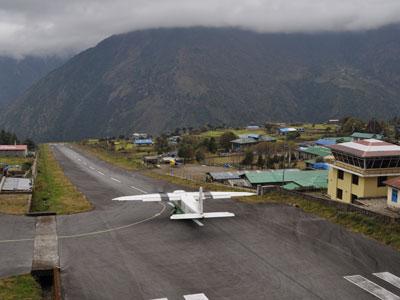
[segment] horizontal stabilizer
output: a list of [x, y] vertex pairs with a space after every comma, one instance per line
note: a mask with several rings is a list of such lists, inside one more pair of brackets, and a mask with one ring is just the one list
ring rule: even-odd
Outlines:
[[231, 217], [232, 217], [236, 216], [232, 213], [226, 212], [211, 212], [209, 213], [201, 213], [203, 214], [197, 213], [177, 214], [172, 215], [172, 216], [169, 218], [174, 220], [191, 219], [195, 219], [212, 218]]
[[176, 220], [185, 219], [202, 219], [203, 217], [203, 215], [202, 214], [194, 213], [188, 213], [186, 214], [174, 214], [169, 218], [172, 219]]
[[211, 212], [209, 213], [203, 213], [204, 218], [216, 218], [229, 217], [233, 217], [236, 216], [232, 213], [228, 212]]

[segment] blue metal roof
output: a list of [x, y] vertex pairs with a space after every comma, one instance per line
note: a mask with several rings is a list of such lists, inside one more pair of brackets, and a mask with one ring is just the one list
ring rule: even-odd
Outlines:
[[135, 141], [134, 139], [134, 144], [141, 145], [146, 145], [153, 144], [153, 143], [152, 139], [136, 139]]
[[328, 146], [336, 144], [336, 137], [335, 139], [329, 138], [323, 138], [318, 140], [314, 143], [317, 145], [324, 146]]
[[318, 170], [329, 170], [329, 164], [322, 162], [317, 162], [319, 163], [314, 163], [312, 164], [312, 168]]

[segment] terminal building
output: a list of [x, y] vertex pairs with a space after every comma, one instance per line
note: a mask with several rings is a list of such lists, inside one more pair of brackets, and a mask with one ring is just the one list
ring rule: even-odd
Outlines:
[[331, 164], [328, 177], [328, 195], [332, 199], [350, 203], [358, 198], [363, 198], [386, 197], [387, 193], [387, 188], [385, 182], [400, 175], [400, 146], [374, 139], [367, 139], [356, 141], [343, 143], [330, 146], [335, 160], [333, 164]]

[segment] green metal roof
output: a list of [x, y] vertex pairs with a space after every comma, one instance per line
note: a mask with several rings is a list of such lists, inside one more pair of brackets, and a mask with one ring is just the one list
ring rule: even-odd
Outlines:
[[325, 147], [319, 146], [312, 146], [299, 150], [302, 152], [314, 155], [323, 157], [327, 156], [332, 155], [332, 153], [330, 149]]
[[354, 138], [369, 139], [373, 139], [371, 138], [378, 139], [383, 139], [383, 135], [380, 134], [368, 133], [355, 132], [350, 136]]
[[261, 184], [282, 184], [283, 181], [286, 184], [290, 183], [294, 183], [302, 187], [327, 188], [327, 184], [328, 170], [314, 170], [310, 171], [294, 170], [272, 170], [274, 171], [254, 172], [249, 172], [244, 175], [250, 183], [254, 185]]
[[282, 186], [284, 189], [289, 190], [294, 190], [299, 188], [301, 187], [297, 184], [292, 182], [287, 184], [286, 184]]

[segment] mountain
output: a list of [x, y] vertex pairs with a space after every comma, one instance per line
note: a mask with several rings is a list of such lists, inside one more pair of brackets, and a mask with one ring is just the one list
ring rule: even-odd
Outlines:
[[388, 118], [396, 115], [400, 108], [400, 28], [395, 26], [364, 32], [297, 34], [266, 34], [231, 28], [179, 28], [142, 30], [107, 38], [96, 46], [77, 55], [35, 84], [6, 110], [1, 113], [0, 126], [16, 132], [18, 136], [29, 136], [39, 140], [69, 140], [87, 137], [116, 135], [136, 131], [146, 131], [152, 133], [183, 127], [226, 123], [234, 126], [269, 121], [310, 121], [315, 122], [350, 115], [366, 118]]
[[0, 107], [9, 105], [13, 100], [22, 95], [24, 91], [39, 79], [62, 64], [66, 60], [61, 58], [50, 56], [52, 57], [33, 57], [29, 56], [22, 59], [16, 59], [8, 57], [0, 56]]

